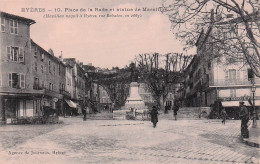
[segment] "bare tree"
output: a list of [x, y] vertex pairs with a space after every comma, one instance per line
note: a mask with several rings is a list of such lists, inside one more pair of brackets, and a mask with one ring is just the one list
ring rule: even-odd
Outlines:
[[129, 85], [131, 81], [130, 74], [130, 69], [119, 69], [117, 73], [105, 74], [101, 72], [102, 73], [95, 73], [91, 76], [94, 76], [92, 77], [95, 82], [96, 83], [104, 88], [108, 94], [110, 99], [115, 105], [117, 107], [123, 106], [129, 93]]
[[260, 77], [260, 55], [259, 51], [260, 45], [260, 6], [258, 0], [163, 0], [162, 7], [162, 11], [169, 16], [169, 18], [172, 23], [172, 28], [177, 30], [176, 36], [184, 41], [188, 48], [196, 45], [197, 39], [203, 34], [206, 38], [204, 44], [208, 44], [209, 51], [211, 52], [209, 58], [212, 58], [224, 56], [228, 58], [227, 62], [246, 62], [252, 69], [256, 76]]
[[144, 54], [140, 54], [136, 56], [135, 61], [138, 72], [139, 77], [139, 81], [142, 81], [147, 84], [149, 90], [152, 94], [152, 95], [160, 106], [162, 107], [169, 92], [173, 90], [173, 88], [174, 84], [179, 82], [182, 78], [183, 72], [186, 68], [188, 64], [191, 60], [193, 56], [186, 56], [182, 54], [174, 53], [169, 53], [165, 55], [163, 55], [156, 53], [150, 54], [146, 53]]

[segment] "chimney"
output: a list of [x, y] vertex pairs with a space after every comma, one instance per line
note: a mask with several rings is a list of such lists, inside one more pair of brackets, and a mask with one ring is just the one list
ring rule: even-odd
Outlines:
[[63, 57], [62, 50], [61, 53], [60, 57], [62, 60]]
[[61, 50], [61, 56], [60, 54], [59, 58], [62, 62], [63, 58], [63, 55]]

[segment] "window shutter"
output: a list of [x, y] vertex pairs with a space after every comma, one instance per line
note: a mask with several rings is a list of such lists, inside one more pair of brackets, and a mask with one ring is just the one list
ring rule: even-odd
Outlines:
[[42, 53], [41, 55], [41, 59], [43, 62], [44, 58], [44, 53]]
[[246, 75], [248, 75], [246, 70], [243, 70], [243, 78], [244, 80], [248, 79], [248, 76]]
[[5, 30], [5, 18], [3, 17], [1, 17], [1, 31], [4, 32]]
[[14, 21], [14, 28], [15, 34], [18, 34], [18, 22], [16, 21]]
[[240, 79], [240, 71], [238, 69], [236, 72], [236, 79]]
[[25, 88], [25, 75], [24, 74], [20, 74], [20, 86], [21, 88]]
[[228, 72], [230, 71], [226, 70], [225, 73], [225, 80], [228, 80]]
[[14, 61], [14, 57], [15, 51], [14, 47], [11, 47], [11, 51], [10, 60], [13, 61]]
[[12, 73], [7, 74], [9, 75], [9, 79], [8, 77], [9, 81], [9, 87], [12, 87]]
[[22, 47], [19, 47], [19, 62], [24, 62], [24, 52]]
[[9, 45], [7, 48], [7, 57], [9, 61], [11, 58], [11, 47]]

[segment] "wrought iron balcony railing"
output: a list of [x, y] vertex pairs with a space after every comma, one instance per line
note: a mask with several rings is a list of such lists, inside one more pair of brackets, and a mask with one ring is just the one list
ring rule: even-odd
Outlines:
[[[210, 81], [210, 86], [227, 86], [242, 85], [251, 85], [251, 82], [246, 79], [217, 79], [213, 81]], [[255, 79], [255, 83], [258, 84], [260, 84], [260, 79]]]

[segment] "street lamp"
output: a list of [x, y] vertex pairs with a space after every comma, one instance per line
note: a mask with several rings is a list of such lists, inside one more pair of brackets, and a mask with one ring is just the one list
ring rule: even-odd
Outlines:
[[252, 79], [252, 85], [251, 89], [253, 96], [253, 123], [252, 128], [256, 128], [257, 126], [256, 118], [257, 118], [256, 114], [255, 105], [255, 95], [256, 87], [254, 81], [254, 79]]

